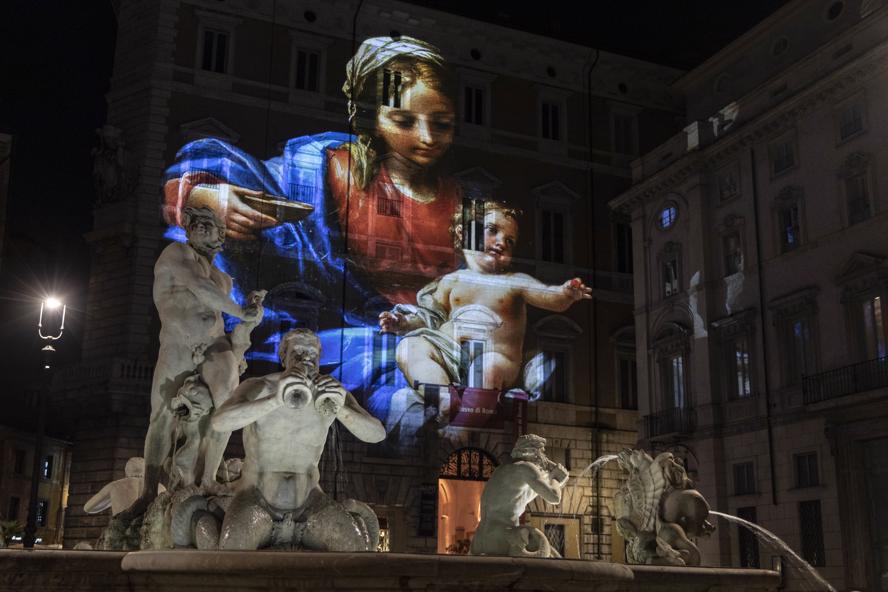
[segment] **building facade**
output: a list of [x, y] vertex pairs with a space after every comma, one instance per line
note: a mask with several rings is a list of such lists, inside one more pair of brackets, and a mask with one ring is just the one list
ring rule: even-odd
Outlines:
[[[684, 131], [633, 163], [633, 186], [610, 204], [615, 211], [631, 216], [635, 251], [635, 315], [641, 443], [657, 449], [670, 449], [685, 458], [713, 508], [760, 524], [783, 539], [838, 589], [885, 590], [888, 565], [885, 513], [880, 502], [888, 492], [888, 387], [884, 313], [888, 222], [885, 169], [887, 120], [881, 107], [888, 92], [888, 12], [880, 2], [793, 1], [681, 79], [673, 87], [685, 97], [688, 121]], [[777, 552], [759, 546], [751, 536], [722, 521], [706, 551], [710, 563], [770, 567]]]
[[[635, 330], [632, 315], [632, 243], [627, 220], [612, 216], [606, 204], [630, 183], [630, 160], [672, 134], [677, 113], [669, 87], [678, 71], [558, 41], [392, 1], [315, 3], [305, 2], [166, 0], [156, 3], [122, 2], [118, 14], [117, 46], [106, 135], [122, 146], [112, 159], [117, 181], [102, 187], [91, 234], [92, 266], [83, 362], [58, 377], [59, 409], [69, 409], [74, 449], [65, 545], [96, 539], [109, 516], [83, 514], [82, 504], [108, 481], [121, 477], [127, 458], [141, 454], [148, 413], [148, 399], [159, 326], [151, 295], [153, 261], [167, 242], [159, 206], [163, 175], [183, 143], [200, 138], [218, 138], [261, 159], [278, 155], [289, 138], [332, 130], [347, 132], [346, 99], [341, 90], [347, 59], [367, 37], [409, 35], [439, 46], [457, 73], [456, 131], [446, 167], [464, 187], [523, 210], [514, 267], [553, 285], [577, 275], [594, 288], [594, 299], [557, 314], [530, 308], [523, 350], [538, 352], [556, 370], [538, 400], [528, 403], [525, 417], [496, 428], [458, 428], [430, 436], [395, 458], [338, 433], [338, 459], [325, 458], [324, 489], [334, 495], [367, 501], [381, 518], [386, 550], [457, 553], [476, 525], [479, 484], [507, 456], [516, 435], [525, 430], [546, 437], [552, 457], [568, 466], [576, 477], [559, 508], [535, 505], [530, 519], [559, 541], [558, 546], [569, 557], [621, 558], [622, 548], [609, 517], [608, 501], [619, 484], [615, 474], [605, 470], [595, 482], [580, 473], [596, 456], [617, 451], [636, 442]], [[303, 326], [323, 326], [322, 296], [295, 273], [264, 288], [315, 320]], [[389, 260], [393, 275], [404, 263], [398, 254], [411, 246], [369, 235], [378, 260]], [[250, 371], [270, 371], [273, 366], [259, 360]]]
[[[40, 465], [36, 522], [37, 528], [36, 534], [37, 544], [45, 546], [62, 546], [65, 512], [68, 505], [68, 483], [71, 459], [71, 443], [53, 438], [45, 438], [43, 445], [43, 458]], [[0, 520], [20, 523], [23, 530], [28, 518], [35, 449], [35, 439], [34, 434], [0, 425], [0, 504]], [[21, 532], [10, 543], [21, 544]]]

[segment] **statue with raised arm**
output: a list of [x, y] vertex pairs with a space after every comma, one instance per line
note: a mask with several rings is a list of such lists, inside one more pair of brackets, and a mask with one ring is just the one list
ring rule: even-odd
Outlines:
[[532, 526], [519, 524], [519, 519], [528, 504], [538, 496], [549, 504], [556, 505], [560, 503], [562, 491], [569, 477], [567, 469], [562, 465], [549, 460], [545, 454], [545, 439], [539, 436], [528, 434], [519, 437], [511, 453], [514, 462], [497, 467], [481, 494], [480, 521], [473, 538], [470, 553], [474, 555], [494, 555], [528, 557], [559, 557], [542, 532]]
[[[248, 305], [243, 308], [231, 298], [232, 278], [213, 265], [214, 258], [222, 249], [226, 227], [210, 208], [185, 208], [183, 219], [187, 237], [187, 243], [172, 243], [163, 250], [155, 265], [153, 295], [161, 323], [159, 352], [152, 383], [150, 423], [144, 446], [145, 471], [140, 497], [120, 515], [122, 520], [130, 520], [143, 514], [155, 497], [164, 463], [170, 453], [177, 417], [200, 408], [188, 438], [201, 451], [199, 455], [190, 450], [191, 466], [183, 468], [185, 480], [195, 481], [208, 495], [221, 488], [215, 477], [231, 432], [209, 430], [210, 415], [204, 403], [189, 394], [199, 392], [201, 383], [208, 390], [213, 406], [217, 408], [224, 403], [238, 384], [242, 361], [245, 338], [262, 317], [261, 292], [248, 295]], [[240, 334], [229, 337], [224, 331], [223, 312], [245, 321], [235, 330]]]
[[[336, 379], [319, 373], [320, 343], [317, 336], [308, 329], [295, 329], [283, 335], [278, 352], [285, 371], [246, 380], [238, 386], [231, 398], [214, 412], [211, 423], [216, 430], [226, 432], [242, 428], [245, 457], [238, 492], [226, 510], [219, 534], [218, 548], [248, 550], [271, 547], [335, 551], [372, 551], [377, 547], [379, 530], [376, 516], [368, 506], [354, 500], [338, 502], [328, 497], [320, 488], [318, 466], [330, 427], [336, 419], [361, 441], [375, 443], [386, 438], [382, 423], [364, 410]], [[194, 521], [203, 538], [212, 531], [211, 516], [206, 515]]]

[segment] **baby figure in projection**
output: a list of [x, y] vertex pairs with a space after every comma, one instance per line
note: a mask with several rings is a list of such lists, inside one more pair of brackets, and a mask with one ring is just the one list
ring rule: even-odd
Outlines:
[[[527, 305], [558, 312], [565, 311], [578, 300], [591, 299], [591, 290], [577, 277], [559, 285], [547, 285], [526, 274], [508, 271], [518, 236], [518, 211], [496, 202], [488, 202], [484, 205], [483, 238], [480, 250], [463, 249], [466, 267], [443, 276], [420, 290], [417, 296], [418, 307], [400, 306], [380, 314], [380, 331], [404, 335], [396, 350], [397, 363], [409, 384], [415, 387], [419, 384], [447, 385], [460, 382], [460, 368], [467, 369], [469, 385], [490, 389], [504, 390], [516, 384], [522, 364]], [[386, 422], [387, 431], [393, 429], [413, 406], [422, 404], [422, 395], [414, 389], [401, 389], [393, 398]], [[457, 246], [463, 242], [462, 210], [454, 218], [452, 228]]]

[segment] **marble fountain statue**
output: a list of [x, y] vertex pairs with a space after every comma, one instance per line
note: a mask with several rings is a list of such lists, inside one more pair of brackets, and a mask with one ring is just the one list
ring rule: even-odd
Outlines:
[[[186, 208], [184, 219], [188, 242], [167, 245], [155, 265], [154, 299], [161, 319], [160, 349], [151, 390], [151, 413], [143, 460], [131, 459], [125, 477], [107, 485], [86, 504], [88, 513], [111, 508], [113, 515], [94, 551], [0, 551], [0, 592], [7, 590], [406, 590], [664, 590], [777, 591], [781, 576], [769, 570], [698, 569], [700, 554], [692, 539], [710, 533], [709, 506], [671, 455], [629, 451], [596, 462], [618, 461], [628, 478], [613, 504], [618, 528], [628, 542], [627, 558], [633, 565], [559, 559], [543, 532], [519, 521], [528, 503], [538, 498], [557, 506], [570, 476], [567, 468], [546, 458], [544, 438], [530, 434], [518, 437], [511, 454], [513, 462], [497, 467], [481, 496], [481, 519], [468, 556], [375, 553], [380, 529], [374, 510], [360, 500], [335, 500], [321, 490], [319, 464], [331, 426], [337, 422], [364, 443], [384, 441], [386, 430], [336, 379], [319, 372], [320, 342], [313, 332], [299, 328], [284, 335], [278, 348], [282, 371], [240, 381], [252, 330], [262, 320], [264, 291], [250, 293], [243, 308], [229, 296], [233, 279], [212, 264], [222, 247], [225, 227], [210, 208]], [[223, 461], [223, 452], [233, 430], [243, 429], [244, 458]], [[229, 334], [224, 331], [222, 312], [242, 320]], [[169, 477], [168, 489], [159, 485], [164, 473]], [[172, 442], [181, 438], [185, 444], [173, 451]]]

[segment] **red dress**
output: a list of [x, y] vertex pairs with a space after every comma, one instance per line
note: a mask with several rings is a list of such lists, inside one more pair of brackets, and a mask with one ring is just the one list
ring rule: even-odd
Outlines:
[[415, 304], [417, 291], [430, 281], [454, 270], [456, 266], [456, 254], [450, 229], [452, 218], [461, 207], [462, 195], [459, 184], [453, 178], [439, 177], [435, 200], [425, 203], [420, 203], [404, 195], [396, 188], [384, 166], [364, 190], [353, 186], [348, 196], [348, 174], [349, 156], [346, 148], [328, 150], [328, 186], [338, 212], [341, 231], [348, 236], [348, 256], [364, 279], [392, 304], [403, 303]]

